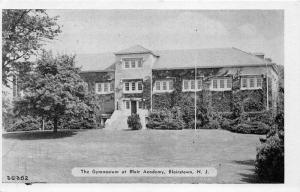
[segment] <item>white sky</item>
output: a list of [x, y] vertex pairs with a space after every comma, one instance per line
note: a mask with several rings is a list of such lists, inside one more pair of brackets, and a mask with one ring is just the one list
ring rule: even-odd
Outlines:
[[212, 48], [227, 47], [236, 47], [245, 51], [252, 52], [263, 52], [274, 61], [279, 64], [283, 64], [283, 58], [284, 20], [283, 11], [245, 10], [212, 11], [180, 10], [47, 10], [50, 16], [60, 16], [59, 23], [62, 27], [62, 32], [56, 41], [47, 46], [55, 52], [72, 53], [90, 53], [113, 52], [138, 44], [153, 50], [176, 49]]

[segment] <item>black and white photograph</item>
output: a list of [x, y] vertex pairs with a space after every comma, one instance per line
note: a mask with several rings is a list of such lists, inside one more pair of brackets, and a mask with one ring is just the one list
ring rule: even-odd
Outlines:
[[85, 183], [168, 184], [282, 184], [286, 183], [285, 172], [285, 70], [284, 34], [285, 9], [88, 9], [47, 9], [2, 9], [2, 184], [29, 184]]

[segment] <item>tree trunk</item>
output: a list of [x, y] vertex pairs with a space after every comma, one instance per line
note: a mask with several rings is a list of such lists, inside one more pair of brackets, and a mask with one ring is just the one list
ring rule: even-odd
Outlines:
[[54, 127], [53, 132], [56, 133], [58, 128], [58, 118], [54, 118], [53, 124], [54, 122]]

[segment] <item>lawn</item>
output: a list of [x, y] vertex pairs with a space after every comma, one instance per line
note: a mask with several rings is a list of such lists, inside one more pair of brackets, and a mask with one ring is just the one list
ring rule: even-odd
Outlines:
[[[15, 133], [5, 134], [2, 136], [3, 148], [2, 152], [3, 182], [13, 182], [7, 180], [7, 176], [20, 176], [24, 175], [28, 176], [29, 182], [66, 183], [71, 182], [86, 183], [90, 182], [99, 183], [113, 182], [118, 183], [122, 182], [127, 183], [248, 183], [255, 182], [254, 171], [254, 162], [256, 154], [256, 147], [259, 143], [259, 137], [263, 137], [256, 135], [244, 135], [221, 130], [179, 130], [175, 131], [167, 130], [146, 130], [134, 131], [118, 130], [114, 131], [95, 129], [91, 130], [68, 132], [60, 132], [55, 135], [49, 132], [39, 133]], [[90, 177], [86, 178], [80, 177], [74, 177], [71, 173], [72, 167], [210, 167], [208, 166], [217, 168], [218, 173], [217, 177], [209, 178], [196, 177], [192, 178], [168, 177], [161, 178], [157, 177], [115, 177], [108, 178]]]

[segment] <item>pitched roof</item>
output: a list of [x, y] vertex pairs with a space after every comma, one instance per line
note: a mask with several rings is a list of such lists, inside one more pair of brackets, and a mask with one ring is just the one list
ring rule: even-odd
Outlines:
[[[255, 66], [260, 65], [271, 64], [272, 62], [266, 59], [263, 59], [253, 54], [240, 50], [236, 48], [212, 48], [208, 49], [196, 49], [174, 50], [166, 50], [156, 51], [154, 53], [159, 56], [153, 66], [153, 69], [173, 69], [190, 68], [194, 68], [196, 63], [197, 68], [222, 67], [247, 66]], [[77, 67], [82, 67], [82, 71], [111, 71], [115, 69], [116, 59], [115, 55], [112, 53], [103, 53], [101, 54], [78, 54], [75, 61]], [[154, 54], [153, 52], [149, 50], [137, 45], [122, 51], [116, 52], [121, 54], [132, 53], [150, 53]]]
[[135, 45], [126, 49], [121, 50], [117, 52], [115, 52], [116, 55], [129, 54], [134, 54], [145, 53], [149, 53], [154, 54], [151, 50], [147, 49], [140, 45]]
[[99, 54], [77, 54], [75, 60], [75, 64], [77, 67], [81, 67], [81, 70], [84, 71], [109, 71], [114, 70], [114, 66], [116, 62], [115, 55], [112, 53], [103, 53]]
[[250, 66], [263, 65], [267, 63], [270, 64], [271, 62], [267, 60], [258, 57], [252, 54], [243, 51], [236, 48], [212, 48], [208, 49], [202, 49], [180, 50], [169, 50], [157, 51], [156, 53], [160, 56], [154, 64], [153, 69], [167, 69], [194, 68], [196, 63], [196, 67], [215, 67]]

